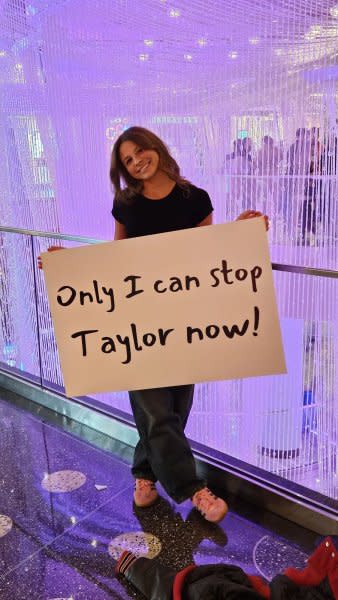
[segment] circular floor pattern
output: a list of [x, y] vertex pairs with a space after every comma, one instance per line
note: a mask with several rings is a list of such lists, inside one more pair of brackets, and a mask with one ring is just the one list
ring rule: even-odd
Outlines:
[[0, 514], [0, 538], [6, 536], [12, 528], [13, 523], [10, 517]]
[[116, 561], [124, 551], [129, 551], [139, 557], [141, 556], [149, 558], [154, 558], [161, 552], [162, 546], [160, 541], [155, 535], [141, 531], [136, 532], [131, 532], [122, 534], [113, 539], [109, 544], [108, 549], [109, 553]]
[[305, 566], [308, 556], [296, 546], [268, 535], [261, 538], [257, 543], [253, 551], [253, 560], [258, 572], [268, 580], [270, 580], [276, 575], [283, 572], [287, 567], [294, 567], [302, 570]]
[[59, 471], [46, 475], [42, 481], [41, 484], [44, 489], [50, 492], [68, 492], [73, 491], [79, 488], [86, 482], [86, 478], [85, 474], [78, 471], [65, 470], [63, 471]]

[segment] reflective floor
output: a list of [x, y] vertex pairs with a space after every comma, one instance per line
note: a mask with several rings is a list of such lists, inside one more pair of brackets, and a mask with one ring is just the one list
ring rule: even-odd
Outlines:
[[64, 419], [39, 409], [33, 414], [21, 407], [31, 408], [31, 403], [22, 400], [14, 405], [12, 401], [0, 399], [0, 599], [12, 600], [93, 600], [141, 598], [124, 580], [115, 578], [114, 567], [121, 550], [129, 549], [139, 554], [158, 557], [164, 563], [180, 570], [194, 561], [198, 564], [226, 562], [238, 565], [249, 574], [259, 574], [269, 579], [290, 565], [301, 568], [321, 538], [317, 535], [254, 507], [229, 499], [230, 512], [220, 526], [209, 524], [186, 502], [178, 506], [161, 491], [162, 497], [156, 505], [147, 509], [135, 509], [132, 502], [133, 483], [128, 462], [131, 454], [127, 447], [115, 453], [96, 447], [80, 437], [95, 439], [95, 445], [108, 448], [105, 437], [68, 421], [64, 430]]

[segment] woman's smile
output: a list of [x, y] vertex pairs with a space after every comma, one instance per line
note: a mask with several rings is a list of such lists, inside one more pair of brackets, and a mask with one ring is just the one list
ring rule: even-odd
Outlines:
[[151, 159], [150, 159], [146, 161], [137, 169], [137, 173], [139, 174], [143, 174], [148, 168], [151, 163]]

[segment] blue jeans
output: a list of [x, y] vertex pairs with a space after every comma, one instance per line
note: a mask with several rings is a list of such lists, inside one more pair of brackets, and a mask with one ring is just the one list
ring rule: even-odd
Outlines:
[[191, 497], [197, 491], [205, 487], [205, 482], [197, 477], [195, 461], [184, 431], [192, 405], [194, 389], [194, 385], [185, 385], [183, 386], [169, 387], [132, 391], [129, 395], [135, 421], [140, 437], [135, 449], [132, 471], [134, 477], [154, 481], [159, 480], [169, 496], [179, 503]]

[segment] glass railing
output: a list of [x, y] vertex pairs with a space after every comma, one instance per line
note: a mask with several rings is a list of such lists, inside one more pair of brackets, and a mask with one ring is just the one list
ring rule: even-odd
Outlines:
[[[337, 510], [338, 486], [338, 271], [319, 269], [272, 263], [288, 371], [287, 375], [203, 383], [196, 386], [194, 406], [187, 428], [189, 439], [203, 446], [205, 454], [221, 456], [224, 462], [240, 465], [242, 470], [263, 482], [273, 482], [274, 486], [312, 500], [316, 505]], [[51, 245], [74, 247], [80, 244], [98, 243], [102, 240], [0, 227], [0, 294], [1, 314], [0, 337], [0, 370], [25, 379], [45, 389], [64, 393], [63, 382], [49, 308], [43, 273], [37, 267], [37, 256]], [[127, 392], [95, 394], [80, 401], [111, 414], [125, 415], [128, 420], [131, 414]]]

